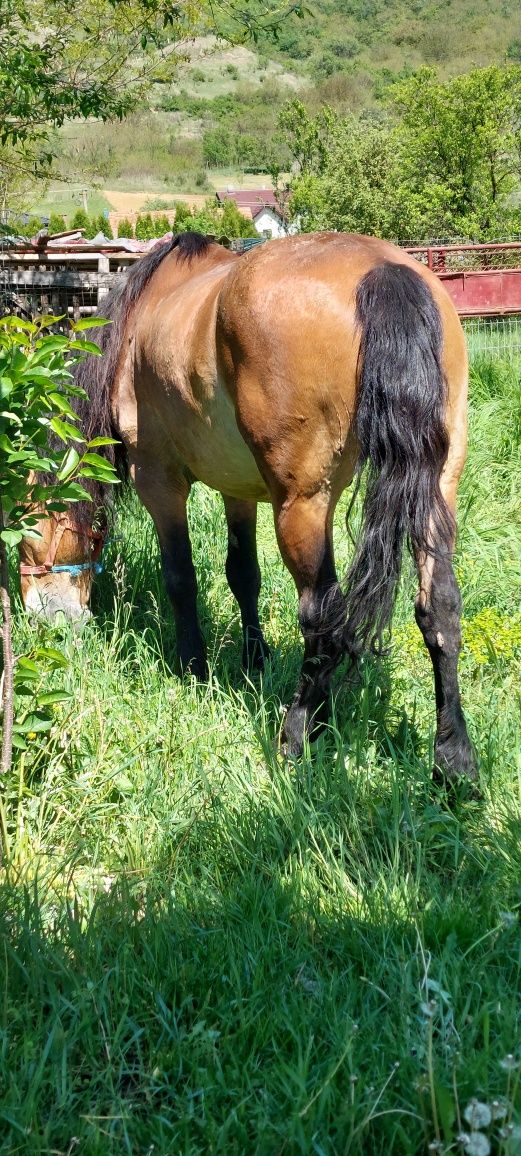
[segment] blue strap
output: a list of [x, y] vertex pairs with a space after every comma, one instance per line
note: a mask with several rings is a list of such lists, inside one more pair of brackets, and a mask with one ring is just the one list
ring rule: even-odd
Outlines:
[[77, 564], [71, 564], [53, 565], [50, 569], [50, 573], [68, 573], [72, 576], [76, 577], [87, 570], [92, 570], [96, 576], [104, 572], [103, 555], [107, 546], [122, 537], [118, 535], [106, 539], [103, 544], [99, 560], [92, 562], [88, 562]]
[[51, 573], [68, 573], [72, 576], [78, 576], [87, 570], [92, 570], [97, 575], [103, 572], [104, 568], [103, 564], [100, 560], [95, 562], [88, 562], [80, 564], [73, 564], [53, 565], [50, 570]]

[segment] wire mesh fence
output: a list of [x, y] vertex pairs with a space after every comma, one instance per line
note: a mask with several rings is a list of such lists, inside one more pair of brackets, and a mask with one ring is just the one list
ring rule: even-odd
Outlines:
[[485, 318], [475, 317], [463, 321], [470, 361], [482, 358], [497, 359], [509, 361], [521, 359], [521, 315], [515, 315], [504, 317], [489, 317]]
[[94, 314], [101, 305], [104, 298], [120, 277], [137, 256], [133, 254], [82, 252], [67, 253], [48, 250], [41, 252], [26, 250], [0, 251], [0, 315], [15, 314], [27, 319], [45, 315], [52, 315], [74, 320]]

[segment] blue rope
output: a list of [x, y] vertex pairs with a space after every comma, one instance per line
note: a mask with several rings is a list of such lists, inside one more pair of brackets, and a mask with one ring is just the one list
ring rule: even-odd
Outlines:
[[76, 577], [87, 570], [91, 569], [96, 576], [104, 572], [103, 555], [107, 546], [116, 540], [120, 539], [122, 535], [117, 535], [106, 539], [102, 546], [100, 560], [93, 562], [87, 562], [79, 564], [74, 564], [52, 565], [50, 573], [68, 573], [72, 576]]
[[50, 573], [68, 573], [73, 576], [78, 576], [87, 570], [93, 570], [94, 574], [98, 575], [104, 571], [104, 567], [102, 561], [98, 561], [94, 562], [88, 562], [80, 564], [74, 564], [52, 565]]

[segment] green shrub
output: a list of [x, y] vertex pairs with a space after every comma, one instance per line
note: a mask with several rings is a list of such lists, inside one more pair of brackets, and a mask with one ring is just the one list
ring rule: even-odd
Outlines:
[[189, 205], [185, 202], [181, 201], [176, 203], [175, 220], [175, 228], [177, 232], [184, 231], [193, 227], [193, 214]]
[[61, 214], [51, 213], [48, 229], [51, 235], [66, 231], [66, 226], [64, 217]]
[[89, 216], [83, 208], [78, 208], [71, 219], [71, 229], [82, 229], [86, 232], [90, 224]]
[[166, 233], [171, 231], [172, 227], [166, 214], [163, 214], [154, 219], [154, 225], [155, 237], [161, 237]]
[[210, 167], [226, 167], [235, 163], [236, 159], [236, 138], [234, 132], [222, 125], [208, 130], [203, 133], [203, 160]]
[[96, 232], [102, 232], [107, 239], [113, 239], [114, 234], [108, 216], [101, 212], [95, 220], [96, 228]]
[[138, 213], [135, 224], [135, 238], [138, 240], [148, 240], [147, 229], [145, 217]]
[[239, 210], [235, 202], [229, 199], [225, 204], [220, 224], [221, 228], [221, 234], [231, 238], [246, 237], [255, 237], [257, 233], [252, 220], [245, 217]]
[[123, 218], [117, 225], [117, 236], [120, 238], [124, 238], [133, 239], [134, 235], [134, 231], [131, 222], [127, 218]]

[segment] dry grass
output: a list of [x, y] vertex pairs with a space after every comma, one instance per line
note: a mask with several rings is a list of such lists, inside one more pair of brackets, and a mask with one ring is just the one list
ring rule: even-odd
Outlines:
[[[115, 212], [124, 213], [141, 212], [146, 206], [146, 202], [150, 200], [151, 193], [150, 189], [137, 192], [129, 192], [105, 189], [102, 194]], [[200, 209], [204, 207], [207, 197], [206, 195], [188, 194], [169, 190], [165, 193], [163, 185], [160, 192], [164, 197], [165, 201], [173, 199], [186, 202], [190, 207]]]

